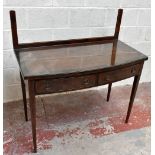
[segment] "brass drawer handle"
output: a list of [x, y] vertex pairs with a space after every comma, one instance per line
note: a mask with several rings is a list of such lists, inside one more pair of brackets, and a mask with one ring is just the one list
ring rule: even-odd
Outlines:
[[105, 81], [109, 81], [110, 80], [108, 76], [105, 76], [104, 79]]
[[88, 79], [84, 79], [84, 85], [88, 85], [90, 83]]

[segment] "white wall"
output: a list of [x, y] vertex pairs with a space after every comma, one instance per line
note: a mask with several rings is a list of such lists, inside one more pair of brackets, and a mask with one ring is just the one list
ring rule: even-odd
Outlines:
[[[19, 34], [19, 41], [22, 42], [41, 41], [45, 41], [59, 39], [66, 39], [96, 36], [101, 36], [113, 34], [114, 30], [115, 20], [117, 13], [117, 9], [120, 7], [124, 8], [124, 12], [120, 35], [119, 39], [122, 40], [132, 46], [149, 56], [149, 60], [145, 63], [144, 70], [142, 74], [141, 82], [150, 81], [150, 57], [151, 59], [150, 46], [151, 42], [150, 41], [151, 30], [150, 25], [150, 0], [34, 0], [4, 0], [4, 102], [21, 99], [21, 92], [20, 81], [19, 77], [18, 66], [15, 60], [12, 50], [12, 40], [10, 31], [9, 10], [13, 9], [16, 10], [17, 15], [17, 19]], [[130, 84], [132, 80], [130, 79], [120, 83], [120, 82], [115, 85], [126, 84]]]

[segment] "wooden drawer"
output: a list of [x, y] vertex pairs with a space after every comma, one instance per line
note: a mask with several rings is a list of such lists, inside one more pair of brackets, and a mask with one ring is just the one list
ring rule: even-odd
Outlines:
[[106, 84], [111, 82], [115, 82], [121, 80], [131, 77], [140, 73], [141, 68], [141, 64], [138, 64], [128, 67], [123, 68], [112, 71], [107, 72], [99, 74], [99, 79], [98, 83], [99, 85]]
[[85, 76], [73, 77], [67, 78], [51, 79], [43, 80], [39, 80], [35, 82], [35, 90], [36, 94], [45, 94], [58, 92], [69, 91], [81, 89], [92, 87], [96, 86], [97, 81], [96, 77], [98, 76], [94, 75], [87, 75]]

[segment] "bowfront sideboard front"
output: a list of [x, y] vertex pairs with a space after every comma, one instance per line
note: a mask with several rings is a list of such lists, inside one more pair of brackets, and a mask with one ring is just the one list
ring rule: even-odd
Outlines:
[[28, 122], [27, 109], [26, 95], [25, 84], [25, 80], [28, 80], [29, 101], [31, 114], [32, 130], [34, 152], [37, 152], [36, 133], [36, 109], [35, 96], [38, 95], [62, 92], [67, 91], [71, 91], [94, 87], [103, 85], [108, 84], [108, 88], [107, 101], [109, 101], [112, 84], [114, 82], [122, 80], [127, 78], [134, 77], [134, 81], [133, 84], [126, 118], [125, 122], [128, 122], [134, 100], [140, 78], [143, 67], [144, 61], [148, 59], [146, 56], [119, 40], [118, 39], [123, 10], [119, 8], [118, 12], [114, 35], [112, 36], [77, 39], [56, 41], [41, 42], [27, 43], [19, 43], [18, 40], [16, 17], [15, 11], [10, 11], [11, 26], [13, 42], [14, 52], [18, 62], [20, 70], [21, 83], [23, 96], [25, 118]]

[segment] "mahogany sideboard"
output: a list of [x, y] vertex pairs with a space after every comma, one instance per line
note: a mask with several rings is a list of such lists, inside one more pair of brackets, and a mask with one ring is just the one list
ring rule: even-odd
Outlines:
[[36, 111], [35, 96], [38, 95], [47, 94], [66, 91], [71, 91], [94, 87], [103, 85], [108, 84], [108, 88], [107, 101], [109, 101], [112, 84], [114, 82], [122, 80], [127, 78], [134, 77], [134, 80], [129, 103], [127, 114], [125, 122], [128, 122], [137, 89], [143, 67], [144, 61], [149, 58], [121, 41], [118, 40], [123, 10], [119, 8], [118, 12], [114, 36], [99, 37], [78, 39], [67, 40], [53, 41], [43, 42], [23, 43], [19, 43], [18, 40], [16, 17], [15, 11], [11, 10], [10, 14], [12, 35], [14, 52], [18, 62], [20, 71], [21, 82], [23, 98], [25, 117], [26, 121], [28, 121], [27, 110], [27, 106], [25, 84], [25, 80], [28, 80], [29, 99], [31, 115], [32, 130], [33, 144], [34, 148], [34, 152], [37, 152], [36, 131]]

